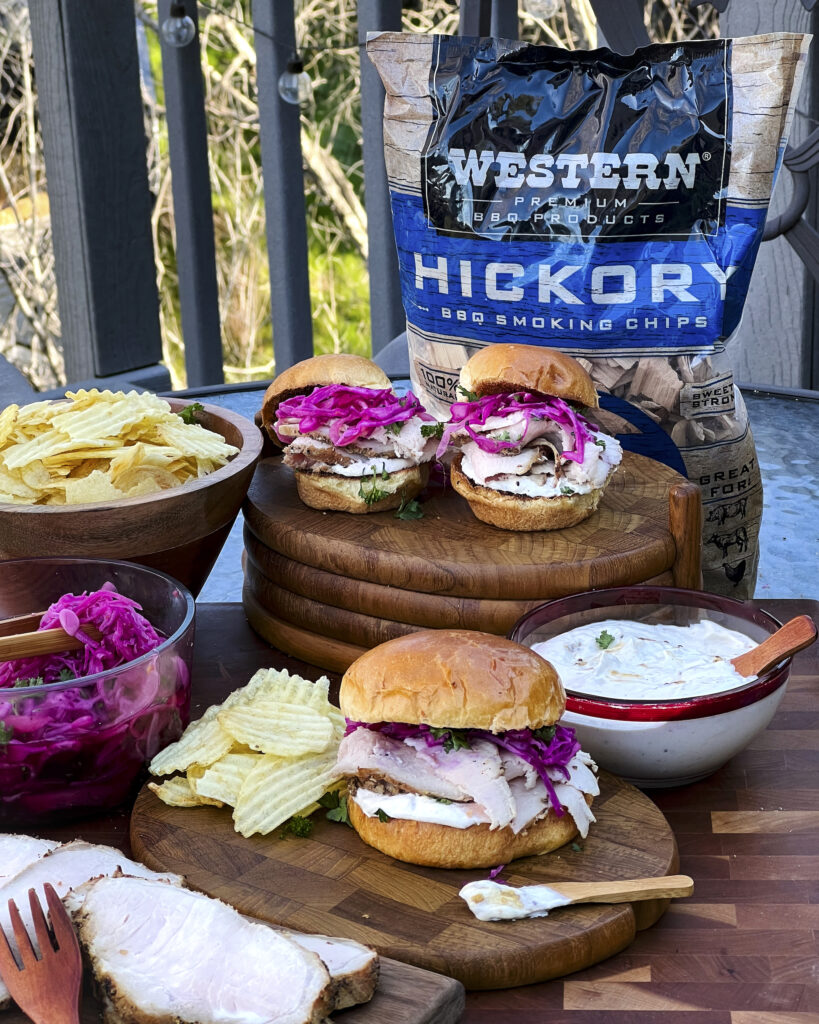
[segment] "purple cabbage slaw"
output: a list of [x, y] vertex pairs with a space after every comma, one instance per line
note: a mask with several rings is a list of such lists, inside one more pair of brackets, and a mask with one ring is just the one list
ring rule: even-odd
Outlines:
[[434, 417], [427, 413], [412, 391], [399, 398], [391, 389], [374, 389], [337, 384], [315, 388], [310, 394], [294, 396], [279, 403], [274, 429], [280, 441], [286, 445], [293, 438], [280, 433], [277, 426], [281, 420], [297, 419], [300, 434], [310, 433], [322, 427], [328, 427], [329, 438], [334, 445], [340, 447], [352, 444], [362, 438], [369, 437], [376, 429], [407, 421], [416, 416], [426, 422], [434, 422]]
[[[18, 680], [41, 679], [43, 684], [97, 674], [132, 661], [160, 645], [164, 639], [140, 613], [142, 607], [135, 601], [118, 593], [112, 583], [106, 583], [97, 591], [77, 595], [65, 594], [44, 613], [37, 630], [59, 627], [82, 641], [83, 647], [79, 650], [39, 656], [0, 663], [0, 688], [13, 687]], [[102, 633], [99, 641], [94, 640], [83, 631], [83, 626], [94, 626]]]
[[562, 458], [580, 463], [584, 461], [584, 445], [591, 439], [592, 425], [561, 398], [543, 396], [528, 392], [516, 392], [489, 395], [471, 401], [455, 402], [450, 407], [450, 419], [445, 425], [436, 455], [439, 459], [446, 449], [453, 434], [463, 429], [482, 451], [496, 454], [507, 448], [517, 447], [521, 439], [507, 441], [488, 437], [477, 432], [474, 427], [485, 425], [490, 418], [522, 413], [525, 421], [522, 438], [528, 429], [531, 419], [548, 419], [571, 431], [575, 440], [575, 448], [562, 451]]
[[[40, 629], [58, 625], [83, 638], [82, 625], [95, 624], [102, 634], [100, 641], [89, 640], [82, 651], [23, 659], [0, 666], [0, 824], [9, 814], [12, 820], [37, 820], [59, 811], [113, 806], [127, 797], [143, 764], [181, 733], [188, 719], [190, 676], [186, 662], [172, 647], [152, 658], [144, 657], [166, 641], [140, 613], [138, 603], [118, 593], [111, 583], [96, 592], [62, 596], [42, 617]], [[75, 673], [79, 678], [63, 678], [60, 674]]]
[[[459, 733], [465, 733], [470, 742], [474, 740], [484, 740], [519, 757], [534, 769], [543, 783], [556, 816], [562, 816], [564, 811], [548, 773], [549, 768], [558, 770], [568, 780], [570, 776], [567, 765], [582, 748], [572, 728], [556, 724], [552, 740], [548, 743], [534, 735], [531, 729], [510, 730], [503, 733], [493, 733], [487, 730], [476, 729], [454, 730]], [[346, 736], [361, 727], [379, 732], [394, 740], [403, 741], [409, 738], [423, 738], [428, 747], [440, 747], [446, 743], [447, 731], [435, 729], [439, 736], [434, 735], [431, 726], [424, 724], [386, 723], [369, 723], [347, 720]]]

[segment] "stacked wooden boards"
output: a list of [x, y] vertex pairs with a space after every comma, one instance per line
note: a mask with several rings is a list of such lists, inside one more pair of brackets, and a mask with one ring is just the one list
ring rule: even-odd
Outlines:
[[245, 566], [244, 609], [253, 628], [276, 648], [323, 668], [341, 672], [359, 655], [374, 645], [420, 628], [464, 628], [506, 634], [520, 616], [542, 602], [586, 590], [648, 582], [694, 588], [700, 585], [700, 489], [661, 463], [626, 451], [623, 462], [607, 489], [597, 512], [585, 522], [564, 531], [507, 532], [477, 521], [465, 500], [449, 488], [430, 489], [422, 503], [423, 519], [400, 519], [392, 512], [363, 515], [311, 510], [299, 500], [292, 471], [277, 457], [265, 458], [258, 466], [245, 503]]

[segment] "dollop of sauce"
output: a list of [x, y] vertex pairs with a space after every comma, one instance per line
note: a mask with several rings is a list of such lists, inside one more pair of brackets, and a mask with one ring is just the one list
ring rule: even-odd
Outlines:
[[515, 920], [530, 917], [546, 917], [549, 911], [558, 907], [568, 905], [571, 901], [559, 892], [545, 885], [524, 886], [516, 888], [489, 880], [480, 880], [464, 885], [459, 893], [477, 919], [484, 921]]
[[566, 689], [576, 693], [617, 699], [652, 700], [664, 701], [723, 692], [744, 685], [755, 677], [742, 677], [729, 661], [755, 647], [755, 641], [746, 635], [709, 620], [683, 626], [644, 623], [627, 620], [606, 620], [587, 624], [535, 645], [533, 649], [553, 665]]

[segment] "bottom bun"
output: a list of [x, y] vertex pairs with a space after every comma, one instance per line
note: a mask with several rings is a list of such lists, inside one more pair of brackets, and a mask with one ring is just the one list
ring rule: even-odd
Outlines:
[[[347, 805], [350, 822], [364, 842], [395, 859], [423, 866], [458, 869], [493, 867], [523, 857], [547, 853], [564, 845], [577, 835], [577, 825], [568, 810], [560, 818], [551, 811], [545, 817], [516, 834], [508, 827], [492, 830], [487, 823], [460, 829], [440, 824], [393, 818], [383, 822], [377, 817], [367, 817], [352, 797], [348, 797]], [[591, 804], [592, 798], [586, 795], [587, 803]]]
[[584, 494], [563, 495], [552, 497], [533, 497], [505, 492], [474, 483], [462, 472], [461, 465], [463, 456], [459, 453], [452, 462], [450, 477], [453, 488], [467, 500], [474, 515], [483, 522], [507, 530], [526, 531], [562, 529], [575, 525], [591, 516], [598, 506], [604, 489], [598, 488]]
[[[359, 514], [384, 511], [396, 508], [417, 496], [426, 485], [429, 475], [429, 464], [424, 464], [391, 472], [386, 479], [367, 477], [347, 477], [330, 473], [312, 473], [298, 470], [294, 471], [299, 496], [303, 503], [315, 509], [324, 510], [344, 511]], [[362, 489], [369, 494], [373, 486], [387, 495], [368, 504], [360, 493]]]

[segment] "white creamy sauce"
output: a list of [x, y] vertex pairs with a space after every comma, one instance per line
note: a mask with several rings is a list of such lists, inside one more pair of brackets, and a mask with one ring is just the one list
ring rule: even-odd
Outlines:
[[731, 659], [752, 649], [756, 643], [747, 635], [706, 620], [687, 626], [649, 624], [623, 620], [606, 620], [585, 625], [544, 642], [533, 645], [533, 649], [553, 665], [566, 689], [578, 693], [602, 697], [644, 700], [669, 700], [723, 692], [741, 686], [750, 680], [738, 673], [730, 663]]
[[472, 802], [444, 802], [435, 798], [415, 793], [401, 793], [393, 795], [382, 795], [360, 787], [352, 798], [368, 817], [375, 817], [380, 810], [391, 818], [427, 822], [462, 829], [478, 824], [489, 822], [489, 817], [480, 806]]
[[475, 917], [482, 921], [514, 920], [530, 917], [546, 917], [551, 909], [571, 904], [570, 900], [557, 891], [545, 885], [524, 886], [516, 888], [489, 880], [479, 880], [465, 885], [459, 893]]

